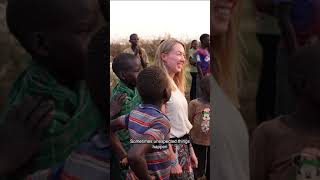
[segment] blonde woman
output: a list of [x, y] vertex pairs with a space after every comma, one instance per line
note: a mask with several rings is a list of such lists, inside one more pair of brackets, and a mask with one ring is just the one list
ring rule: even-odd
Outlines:
[[211, 30], [213, 46], [211, 53], [214, 57], [211, 61], [211, 68], [213, 71], [213, 77], [211, 83], [211, 93], [210, 94], [211, 106], [214, 110], [211, 115], [213, 119], [211, 144], [214, 150], [210, 152], [211, 162], [212, 179], [235, 180], [249, 180], [249, 141], [247, 128], [238, 109], [240, 107], [238, 98], [240, 57], [237, 50], [237, 41], [238, 23], [237, 16], [239, 18], [240, 0], [213, 0], [210, 5], [211, 17]]
[[[166, 72], [169, 79], [171, 83], [172, 90], [170, 99], [166, 105], [167, 116], [169, 117], [171, 126], [170, 135], [171, 140], [176, 141], [190, 141], [189, 133], [192, 127], [192, 126], [188, 119], [188, 103], [185, 97], [185, 75], [184, 73], [186, 60], [185, 55], [185, 48], [184, 44], [179, 41], [175, 39], [168, 39], [161, 43], [157, 50], [155, 58], [155, 65], [162, 69]], [[175, 152], [175, 158], [172, 162], [172, 173], [170, 179], [179, 179], [190, 180], [194, 178], [192, 167], [197, 167], [198, 162], [192, 147], [191, 142], [187, 144], [172, 144], [173, 151]]]

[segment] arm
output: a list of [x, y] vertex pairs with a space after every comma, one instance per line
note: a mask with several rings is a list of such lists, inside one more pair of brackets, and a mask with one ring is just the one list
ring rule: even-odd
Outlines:
[[203, 78], [203, 74], [200, 63], [201, 63], [200, 56], [197, 52], [196, 57], [197, 63], [196, 63], [199, 76], [200, 80], [201, 79]]
[[277, 7], [277, 13], [279, 21], [279, 25], [285, 40], [286, 45], [288, 48], [289, 55], [291, 55], [297, 50], [298, 46], [296, 35], [294, 28], [291, 22], [290, 12], [291, 10], [291, 3], [289, 2], [285, 2], [287, 3], [280, 3]]
[[191, 54], [189, 56], [189, 63], [194, 66], [196, 66], [195, 55], [195, 53]]
[[124, 116], [120, 116], [120, 117], [114, 120], [110, 123], [111, 132], [110, 133], [111, 145], [114, 150], [114, 152], [116, 152], [119, 159], [121, 160], [127, 157], [127, 154], [120, 141], [117, 137], [115, 133], [115, 132], [120, 130], [126, 128], [126, 126], [124, 122], [126, 117]]
[[196, 62], [194, 62], [192, 57], [190, 55], [189, 59], [189, 63], [194, 66], [196, 66]]
[[[151, 179], [150, 174], [149, 176], [148, 171], [147, 164], [145, 158], [145, 153], [149, 152], [152, 148], [152, 144], [135, 144], [130, 149], [128, 153], [128, 159], [130, 167], [138, 178], [139, 179], [144, 179], [148, 180]], [[146, 140], [153, 140], [155, 139], [151, 136], [149, 135], [145, 135], [141, 137], [141, 139]]]
[[110, 104], [110, 118], [111, 118], [118, 114], [121, 110], [121, 108], [125, 101], [127, 96], [125, 93], [120, 93], [118, 94], [113, 97], [112, 98]]
[[197, 68], [200, 80], [201, 79], [203, 78], [203, 73], [199, 63], [197, 63]]
[[14, 172], [18, 168], [25, 164], [40, 148], [41, 140], [43, 133], [49, 126], [52, 120], [52, 116], [54, 109], [53, 101], [51, 102], [42, 97], [26, 97], [20, 105], [11, 108], [11, 110], [7, 114], [3, 123], [0, 127], [0, 176], [3, 175]]
[[146, 68], [148, 64], [148, 57], [145, 51], [143, 50], [139, 47], [139, 56], [141, 60], [141, 65], [142, 63], [143, 68]]
[[188, 117], [188, 118], [191, 124], [193, 125], [194, 121], [193, 122], [194, 112], [195, 112], [194, 109], [194, 104], [193, 106], [194, 102], [192, 100], [189, 104], [188, 110], [189, 108]]

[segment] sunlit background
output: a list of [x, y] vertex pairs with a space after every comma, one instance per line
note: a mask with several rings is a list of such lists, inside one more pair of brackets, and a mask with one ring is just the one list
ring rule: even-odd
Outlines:
[[210, 0], [194, 1], [117, 1], [115, 0], [110, 2], [110, 36], [112, 42], [127, 41], [130, 34], [137, 33], [141, 39], [153, 39], [161, 37], [165, 37], [169, 35], [178, 39], [183, 40], [199, 39], [201, 34], [210, 32]]

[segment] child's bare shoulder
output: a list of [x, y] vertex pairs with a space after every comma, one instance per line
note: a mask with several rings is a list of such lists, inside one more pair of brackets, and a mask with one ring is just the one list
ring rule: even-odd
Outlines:
[[258, 134], [263, 134], [267, 136], [272, 137], [277, 136], [285, 132], [288, 128], [287, 123], [286, 125], [287, 117], [285, 116], [281, 116], [276, 118], [275, 119], [264, 122], [255, 129], [255, 134], [260, 133]]

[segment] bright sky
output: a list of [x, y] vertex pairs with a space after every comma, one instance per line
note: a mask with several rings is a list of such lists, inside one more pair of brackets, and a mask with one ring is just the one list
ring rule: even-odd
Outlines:
[[137, 33], [141, 39], [151, 39], [165, 36], [165, 35], [169, 34], [173, 37], [182, 40], [200, 39], [199, 38], [201, 34], [210, 32], [210, 1], [206, 0], [198, 1], [200, 0], [170, 1], [121, 1], [111, 0], [110, 5], [110, 31], [111, 42], [122, 40], [128, 40], [130, 34]]

